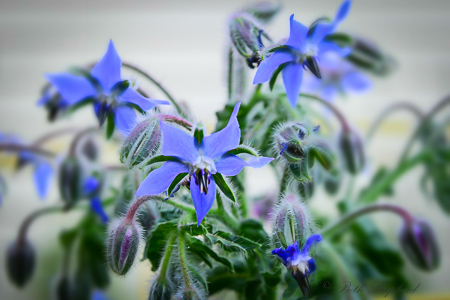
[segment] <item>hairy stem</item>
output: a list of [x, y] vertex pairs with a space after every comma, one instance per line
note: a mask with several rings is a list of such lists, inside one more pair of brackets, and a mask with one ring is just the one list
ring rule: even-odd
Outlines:
[[161, 265], [158, 279], [161, 283], [162, 282], [166, 279], [167, 270], [170, 265], [170, 260], [172, 255], [172, 251], [174, 247], [174, 243], [177, 236], [174, 232], [168, 240], [166, 246], [165, 252], [161, 262]]
[[135, 66], [128, 63], [122, 63], [122, 66], [138, 73], [143, 76], [150, 81], [164, 93], [165, 95], [176, 109], [178, 113], [182, 114], [183, 112], [181, 108], [173, 97], [168, 91], [168, 90], [163, 87], [154, 77], [149, 74], [141, 69]]
[[301, 93], [300, 96], [315, 100], [330, 109], [333, 113], [338, 119], [341, 124], [342, 128], [344, 132], [348, 132], [350, 131], [350, 127], [345, 117], [344, 116], [334, 105], [327, 101], [319, 97], [309, 94]]
[[375, 212], [382, 211], [387, 211], [392, 212], [402, 217], [405, 223], [409, 223], [413, 221], [413, 218], [410, 213], [403, 208], [397, 205], [385, 203], [380, 204], [375, 204], [367, 206], [350, 213], [344, 217], [334, 224], [322, 230], [321, 235], [325, 237], [325, 236], [329, 236], [335, 234], [345, 226], [350, 223], [354, 221], [359, 217], [363, 215]]

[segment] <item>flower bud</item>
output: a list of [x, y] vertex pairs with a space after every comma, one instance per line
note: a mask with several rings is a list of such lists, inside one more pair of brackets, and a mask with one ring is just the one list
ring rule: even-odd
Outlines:
[[343, 161], [348, 171], [352, 174], [356, 174], [362, 170], [364, 166], [365, 162], [365, 155], [363, 143], [359, 135], [352, 130], [342, 132], [339, 143], [340, 149], [343, 155]]
[[121, 149], [120, 156], [121, 162], [130, 168], [140, 164], [147, 158], [153, 156], [154, 154], [159, 148], [161, 141], [161, 133], [158, 120], [155, 117], [141, 122], [135, 126], [135, 127], [126, 139]]
[[7, 273], [11, 281], [19, 287], [23, 287], [31, 278], [34, 270], [35, 262], [35, 251], [33, 247], [29, 241], [25, 240], [17, 240], [10, 245], [7, 251], [6, 263], [7, 267]]
[[417, 219], [411, 222], [407, 222], [402, 229], [399, 236], [400, 242], [406, 255], [413, 264], [420, 269], [427, 271], [432, 271], [436, 269], [440, 262], [440, 251], [432, 227], [425, 221]]
[[311, 131], [308, 125], [304, 123], [298, 123], [288, 122], [279, 126], [274, 132], [273, 138], [274, 150], [283, 158], [289, 162], [294, 163], [301, 161], [302, 159], [306, 157], [306, 153], [307, 143], [306, 139], [309, 135]]
[[136, 258], [140, 245], [142, 230], [140, 226], [134, 221], [129, 221], [126, 219], [113, 223], [109, 232], [109, 237], [107, 243], [107, 252], [108, 262], [112, 270], [119, 275], [124, 275], [128, 273]]
[[93, 161], [97, 160], [99, 151], [98, 148], [98, 146], [94, 140], [90, 138], [89, 138], [83, 143], [81, 151], [85, 157], [86, 156], [89, 160]]
[[277, 205], [273, 213], [272, 226], [272, 231], [273, 235], [272, 240], [275, 247], [282, 247], [286, 248], [287, 246], [296, 242], [304, 243], [311, 234], [312, 230], [310, 214], [307, 208], [297, 194], [292, 191], [288, 191]]
[[74, 204], [80, 199], [82, 192], [82, 169], [81, 165], [77, 159], [73, 157], [67, 157], [60, 167], [59, 174], [59, 181], [60, 195], [63, 201], [65, 201], [70, 207]]
[[265, 22], [269, 22], [280, 10], [281, 6], [278, 2], [277, 4], [269, 2], [261, 2], [253, 4], [245, 9], [248, 13], [252, 15], [259, 20]]
[[262, 37], [264, 37], [270, 41], [269, 37], [256, 23], [252, 16], [246, 13], [242, 13], [234, 16], [230, 23], [230, 35], [232, 42], [237, 50], [243, 57], [247, 58], [247, 60], [249, 67], [254, 68], [253, 64], [258, 62], [260, 58], [258, 53], [264, 46], [262, 41]]

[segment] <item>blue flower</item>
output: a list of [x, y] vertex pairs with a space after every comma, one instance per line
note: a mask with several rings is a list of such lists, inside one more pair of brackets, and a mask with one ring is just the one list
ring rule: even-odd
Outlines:
[[321, 58], [319, 64], [322, 76], [322, 79], [320, 80], [313, 76], [307, 77], [301, 91], [315, 94], [324, 99], [330, 101], [334, 101], [339, 94], [356, 94], [363, 93], [369, 90], [372, 86], [371, 80], [351, 64], [340, 57], [340, 56], [329, 53]]
[[101, 60], [95, 65], [90, 74], [90, 79], [81, 76], [77, 76], [69, 73], [51, 74], [46, 75], [47, 80], [54, 86], [68, 105], [73, 105], [83, 100], [94, 99], [94, 109], [101, 125], [110, 116], [114, 116], [115, 120], [115, 124], [122, 133], [127, 134], [132, 129], [135, 124], [136, 115], [132, 107], [136, 106], [145, 111], [147, 111], [158, 105], [168, 105], [169, 101], [158, 100], [146, 98], [130, 87], [123, 80], [121, 76], [121, 60], [116, 50], [112, 41], [110, 41], [107, 51]]
[[91, 300], [109, 300], [109, 299], [104, 293], [99, 290], [96, 290], [92, 295], [92, 296]]
[[308, 278], [316, 269], [316, 265], [314, 259], [310, 256], [309, 251], [310, 247], [314, 244], [322, 240], [322, 235], [314, 234], [309, 237], [301, 250], [297, 242], [289, 246], [284, 250], [281, 248], [273, 249], [272, 254], [278, 255], [282, 262], [292, 273], [293, 278], [297, 281], [301, 290], [305, 296], [307, 291], [310, 295], [311, 293]]
[[340, 7], [333, 21], [329, 22], [321, 20], [315, 23], [309, 28], [295, 20], [292, 14], [290, 18], [290, 35], [283, 47], [277, 50], [271, 55], [263, 60], [259, 66], [254, 78], [253, 84], [260, 84], [269, 80], [278, 67], [282, 66], [282, 75], [286, 91], [287, 97], [292, 107], [295, 107], [299, 95], [303, 77], [303, 69], [307, 67], [319, 78], [321, 77], [316, 58], [320, 57], [324, 53], [330, 51], [336, 52], [343, 56], [350, 54], [349, 49], [342, 49], [334, 43], [324, 40], [326, 36], [334, 32], [339, 24], [345, 19], [350, 9], [351, 1], [347, 0]]
[[89, 197], [90, 199], [90, 204], [92, 211], [98, 215], [101, 219], [103, 223], [107, 223], [109, 219], [103, 208], [101, 200], [99, 196], [101, 188], [101, 184], [99, 180], [94, 176], [89, 176], [84, 182], [84, 184], [83, 188], [85, 196]]
[[[35, 185], [38, 195], [41, 199], [45, 198], [48, 192], [52, 176], [53, 176], [53, 170], [49, 162], [47, 161], [41, 156], [29, 151], [19, 151], [17, 155], [18, 158], [17, 163], [17, 168], [19, 169], [27, 165], [32, 165], [34, 168], [34, 181]], [[26, 145], [19, 137], [13, 135], [0, 133], [0, 143], [4, 143], [20, 145]]]
[[162, 147], [161, 151], [164, 156], [174, 157], [174, 159], [166, 162], [159, 168], [150, 173], [137, 190], [136, 196], [151, 195], [157, 195], [167, 190], [172, 181], [181, 173], [189, 174], [190, 189], [193, 202], [197, 215], [199, 225], [213, 205], [216, 195], [216, 187], [215, 178], [221, 174], [227, 176], [234, 176], [240, 173], [243, 168], [249, 166], [255, 168], [260, 168], [271, 162], [273, 158], [255, 156], [248, 161], [228, 152], [239, 147], [241, 134], [237, 118], [240, 102], [234, 108], [227, 126], [220, 131], [205, 137], [199, 142], [196, 138], [182, 130], [160, 122], [162, 134]]

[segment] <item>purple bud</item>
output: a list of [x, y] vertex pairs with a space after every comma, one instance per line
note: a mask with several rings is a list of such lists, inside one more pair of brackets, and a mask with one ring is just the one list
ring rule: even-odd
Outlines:
[[120, 153], [121, 162], [130, 168], [139, 164], [149, 157], [153, 156], [160, 146], [161, 142], [161, 133], [159, 125], [159, 122], [155, 117], [141, 122], [135, 126], [135, 127], [125, 140]]
[[436, 238], [432, 228], [427, 221], [415, 219], [414, 221], [405, 224], [400, 233], [399, 239], [405, 253], [409, 260], [418, 268], [427, 271], [432, 271], [436, 269], [440, 262], [440, 253]]
[[349, 172], [352, 174], [356, 174], [362, 170], [365, 164], [365, 155], [363, 143], [360, 137], [355, 131], [352, 130], [348, 131], [344, 131], [341, 135], [340, 139], [339, 146], [343, 155], [344, 164]]
[[12, 243], [9, 247], [7, 251], [6, 263], [7, 267], [7, 273], [11, 281], [19, 287], [23, 287], [31, 278], [34, 270], [35, 262], [35, 251], [31, 243], [26, 240], [19, 239]]
[[141, 240], [142, 230], [140, 226], [134, 221], [131, 222], [126, 219], [113, 223], [109, 232], [109, 237], [107, 244], [108, 261], [112, 270], [119, 275], [124, 275], [128, 273], [134, 262], [138, 252]]

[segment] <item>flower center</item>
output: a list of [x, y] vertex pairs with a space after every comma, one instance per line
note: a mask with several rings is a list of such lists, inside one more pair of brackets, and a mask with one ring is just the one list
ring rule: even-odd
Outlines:
[[217, 172], [214, 161], [211, 158], [203, 156], [199, 156], [193, 165], [190, 173], [194, 176], [195, 184], [200, 187], [200, 192], [206, 195], [208, 191], [208, 186], [210, 183], [211, 175]]

